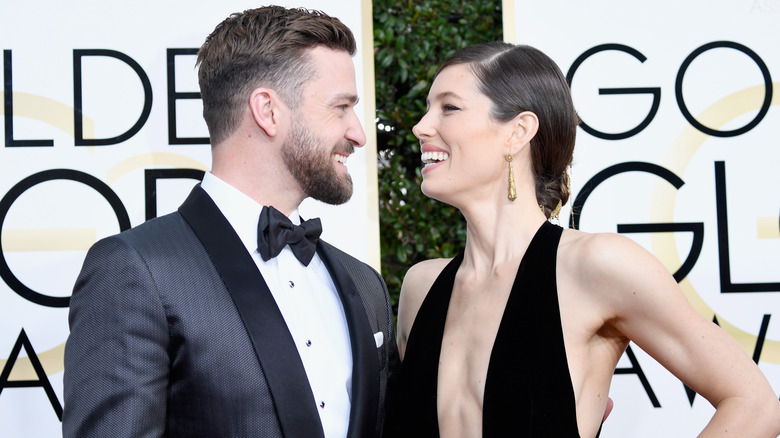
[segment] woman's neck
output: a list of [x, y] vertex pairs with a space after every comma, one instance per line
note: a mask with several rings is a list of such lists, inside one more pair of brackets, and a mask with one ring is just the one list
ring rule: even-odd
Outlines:
[[508, 262], [515, 263], [523, 256], [534, 235], [546, 218], [537, 205], [535, 196], [517, 194], [518, 198], [514, 201], [499, 202], [500, 205], [485, 203], [472, 209], [461, 209], [467, 223], [467, 235], [463, 266], [471, 268], [478, 272], [488, 273]]

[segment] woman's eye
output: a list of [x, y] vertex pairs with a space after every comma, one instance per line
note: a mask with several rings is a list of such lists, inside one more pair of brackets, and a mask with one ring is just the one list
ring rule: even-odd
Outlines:
[[448, 104], [443, 106], [443, 110], [446, 111], [456, 111], [460, 109], [458, 107], [451, 105]]

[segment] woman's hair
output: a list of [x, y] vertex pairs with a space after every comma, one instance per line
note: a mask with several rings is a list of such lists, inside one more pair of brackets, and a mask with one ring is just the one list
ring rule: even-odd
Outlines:
[[356, 51], [356, 42], [350, 29], [340, 21], [321, 12], [297, 8], [289, 9], [278, 6], [268, 6], [233, 14], [219, 24], [207, 38], [198, 52], [198, 77], [204, 109], [203, 114], [209, 130], [212, 145], [220, 143], [234, 131], [241, 119], [241, 115], [253, 90], [262, 86], [274, 89], [292, 109], [299, 106], [303, 85], [318, 74], [311, 65], [307, 50], [322, 46], [335, 50], [341, 50], [353, 55]]
[[571, 165], [576, 134], [579, 119], [574, 108], [568, 84], [558, 66], [546, 55], [537, 49], [526, 45], [514, 45], [502, 42], [489, 42], [463, 48], [445, 61], [439, 68], [436, 75], [449, 66], [465, 64], [476, 77], [479, 90], [490, 99], [492, 104], [490, 116], [497, 121], [506, 122], [525, 111], [533, 112], [539, 119], [538, 131], [531, 141], [532, 161], [536, 184], [536, 198], [548, 218], [560, 201], [563, 206], [569, 199], [569, 177], [566, 169]]

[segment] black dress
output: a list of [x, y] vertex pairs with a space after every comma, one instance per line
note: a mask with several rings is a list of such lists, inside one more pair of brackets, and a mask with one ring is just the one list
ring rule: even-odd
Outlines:
[[[556, 256], [562, 228], [546, 221], [535, 234], [520, 264], [497, 334], [490, 358], [485, 385], [483, 405], [483, 437], [515, 437], [560, 438], [579, 437], [574, 394], [564, 346], [556, 284]], [[437, 390], [438, 365], [446, 317], [456, 273], [463, 259], [462, 252], [446, 266], [432, 286], [420, 308], [410, 333], [404, 359], [392, 392], [386, 422], [385, 437], [438, 437]]]

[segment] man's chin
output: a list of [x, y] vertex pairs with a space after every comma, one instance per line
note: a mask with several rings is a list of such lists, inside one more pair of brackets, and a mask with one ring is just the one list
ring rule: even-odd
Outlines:
[[323, 203], [336, 206], [337, 205], [343, 205], [351, 199], [351, 192], [348, 196], [338, 198], [332, 197], [322, 197], [312, 196], [312, 198]]
[[332, 188], [328, 189], [322, 186], [318, 187], [316, 190], [309, 194], [310, 197], [321, 202], [332, 205], [340, 205], [346, 203], [351, 199], [353, 192], [353, 187], [351, 179], [348, 179], [347, 183], [337, 189]]

